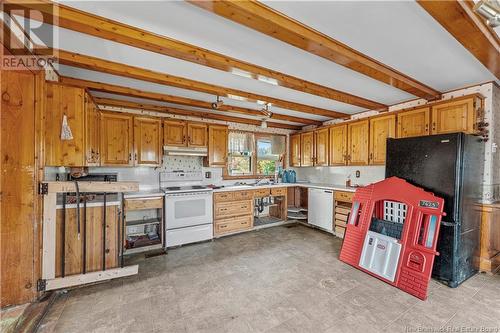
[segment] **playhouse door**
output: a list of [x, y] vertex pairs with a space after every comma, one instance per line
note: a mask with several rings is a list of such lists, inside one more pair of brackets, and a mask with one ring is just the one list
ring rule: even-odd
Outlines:
[[398, 264], [402, 246], [398, 241], [398, 239], [377, 233], [372, 231], [368, 231], [364, 242], [359, 264], [363, 268], [375, 274], [392, 282], [394, 282], [398, 266]]

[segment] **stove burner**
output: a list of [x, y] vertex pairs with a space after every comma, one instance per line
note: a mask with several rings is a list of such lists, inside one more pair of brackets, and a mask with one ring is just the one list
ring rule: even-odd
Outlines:
[[176, 191], [182, 189], [179, 187], [167, 187], [166, 189], [169, 191]]

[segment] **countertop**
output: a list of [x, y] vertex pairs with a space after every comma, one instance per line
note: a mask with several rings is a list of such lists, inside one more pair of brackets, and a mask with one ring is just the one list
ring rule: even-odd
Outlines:
[[146, 190], [134, 192], [130, 192], [124, 193], [124, 199], [134, 198], [151, 197], [163, 197], [165, 194], [162, 190], [158, 189], [155, 189], [151, 190]]
[[337, 191], [355, 192], [357, 187], [347, 187], [344, 185], [328, 184], [318, 183], [300, 182], [295, 183], [281, 183], [270, 185], [264, 185], [256, 186], [248, 185], [228, 186], [221, 188], [212, 190], [215, 192], [235, 191], [244, 190], [265, 188], [288, 187], [295, 187], [316, 188]]

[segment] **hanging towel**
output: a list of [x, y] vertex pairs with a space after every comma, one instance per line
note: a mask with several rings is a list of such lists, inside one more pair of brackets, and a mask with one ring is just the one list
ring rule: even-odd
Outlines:
[[65, 115], [64, 114], [62, 122], [61, 135], [61, 140], [72, 140], [73, 138], [72, 132], [68, 124], [67, 116]]

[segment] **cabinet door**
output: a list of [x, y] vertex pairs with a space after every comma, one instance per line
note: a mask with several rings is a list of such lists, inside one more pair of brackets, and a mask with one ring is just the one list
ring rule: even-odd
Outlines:
[[164, 123], [164, 144], [168, 146], [187, 146], [187, 132], [186, 123], [183, 121], [170, 120], [166, 120]]
[[394, 138], [396, 133], [396, 115], [392, 114], [392, 115], [383, 116], [370, 119], [370, 147], [369, 162], [370, 164], [381, 165], [385, 164], [386, 158], [386, 144], [387, 138]]
[[315, 165], [320, 166], [327, 166], [329, 161], [329, 128], [326, 128], [315, 131]]
[[406, 111], [397, 114], [397, 136], [400, 138], [420, 136], [428, 135], [430, 133], [429, 129], [430, 115], [430, 109], [427, 107], [408, 111]]
[[347, 161], [346, 162], [347, 152], [347, 125], [340, 125], [332, 127], [329, 129], [330, 142], [329, 150], [330, 154], [330, 165], [345, 165]]
[[188, 123], [187, 127], [188, 131], [188, 145], [191, 147], [207, 147], [207, 138], [208, 134], [207, 130], [207, 126], [206, 124], [196, 123]]
[[[85, 114], [84, 89], [61, 85], [59, 84], [47, 83], [46, 87], [47, 89], [44, 123], [45, 127], [45, 164], [51, 166], [85, 166]], [[61, 140], [61, 133], [62, 123], [64, 115], [66, 115], [68, 124], [72, 134], [72, 139], [66, 140]]]
[[301, 136], [301, 166], [313, 166], [314, 162], [314, 132], [308, 132], [306, 133], [302, 133]]
[[290, 166], [298, 167], [301, 165], [300, 160], [301, 157], [300, 152], [301, 141], [300, 138], [300, 134], [295, 134], [290, 136]]
[[162, 151], [161, 128], [161, 120], [159, 119], [142, 117], [134, 117], [134, 144], [135, 148], [134, 157], [135, 165], [142, 165], [157, 166], [161, 164]]
[[100, 165], [100, 149], [99, 144], [100, 136], [100, 114], [98, 108], [87, 93], [85, 97], [86, 111], [86, 118], [85, 131], [86, 135], [85, 146], [86, 152], [85, 157], [87, 166], [96, 166]]
[[227, 126], [211, 125], [210, 124], [208, 132], [208, 166], [215, 167], [223, 167], [227, 165], [228, 141], [228, 130]]
[[465, 100], [454, 101], [447, 103], [439, 104], [432, 107], [432, 134], [440, 134], [458, 132], [474, 133], [475, 117], [474, 102], [473, 98], [463, 99]]
[[133, 154], [133, 139], [132, 130], [133, 132], [132, 116], [118, 113], [102, 113], [101, 118], [101, 165], [108, 166], [115, 166], [133, 165], [132, 152]]
[[363, 120], [348, 124], [348, 165], [367, 165], [369, 161], [368, 162], [369, 152], [369, 120]]

